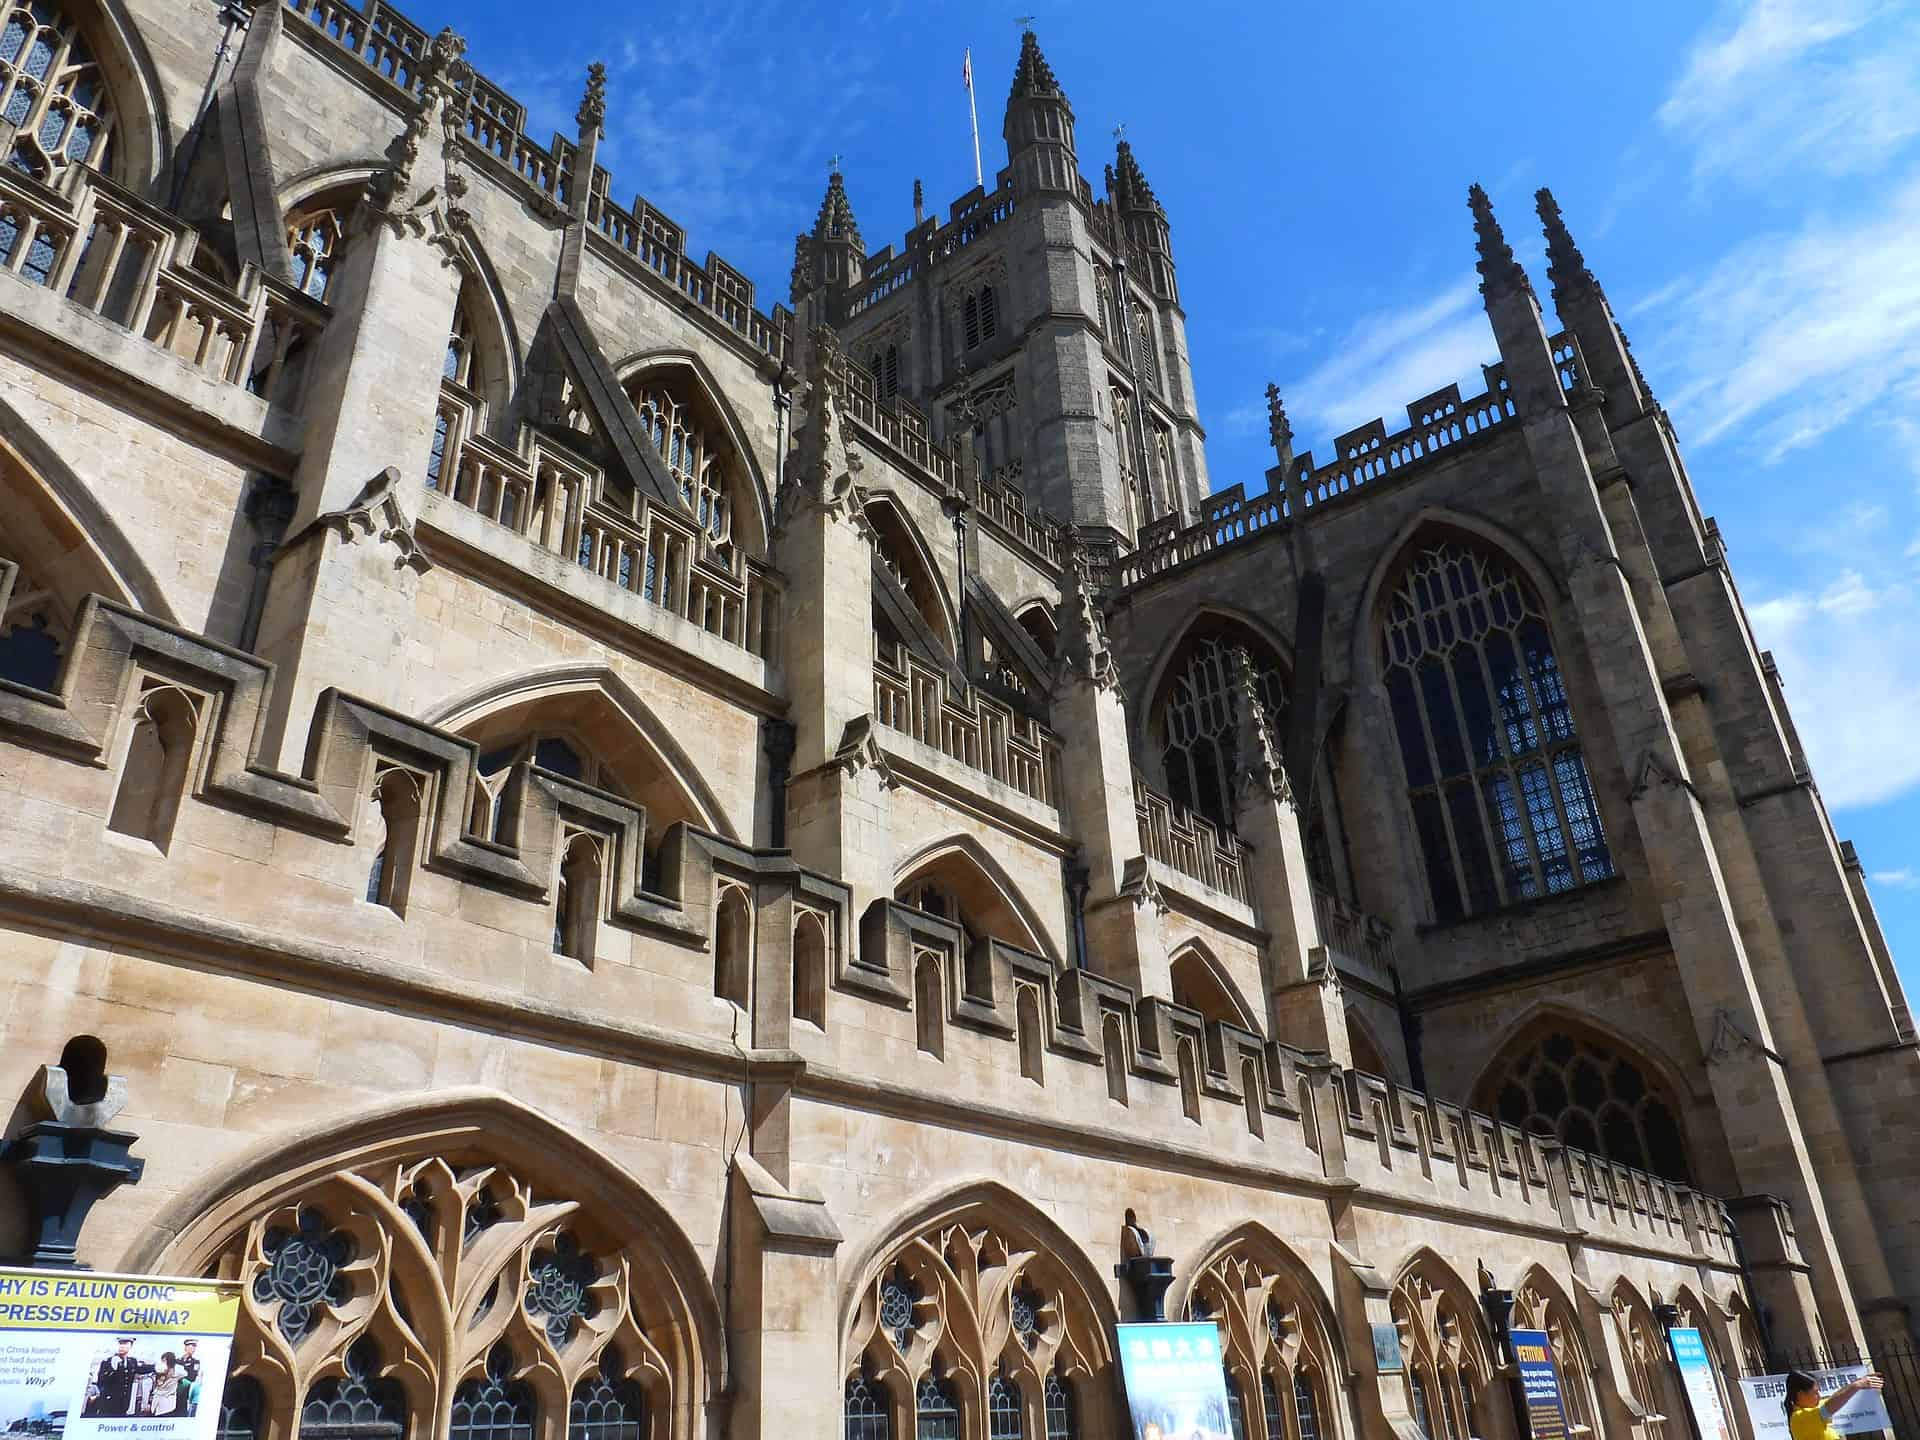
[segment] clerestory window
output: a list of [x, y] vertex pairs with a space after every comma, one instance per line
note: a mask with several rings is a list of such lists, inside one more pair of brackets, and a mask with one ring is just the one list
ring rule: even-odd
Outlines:
[[115, 111], [102, 69], [68, 7], [59, 0], [0, 0], [0, 117], [13, 136], [4, 164], [44, 182], [75, 163], [105, 172], [111, 158]]
[[725, 545], [732, 537], [732, 498], [726, 472], [725, 449], [716, 443], [716, 433], [676, 391], [659, 382], [642, 382], [633, 395], [644, 428], [697, 521], [715, 545]]
[[1191, 645], [1165, 693], [1160, 721], [1164, 738], [1163, 761], [1169, 794], [1176, 802], [1225, 829], [1233, 825], [1236, 794], [1239, 711], [1235, 685], [1236, 649], [1248, 648], [1267, 724], [1275, 737], [1284, 736], [1287, 696], [1278, 661], [1262, 648], [1247, 644], [1248, 637], [1222, 633], [1201, 638]]
[[1502, 556], [1452, 537], [1427, 541], [1416, 551], [1387, 597], [1380, 635], [1384, 676], [1436, 919], [1443, 923], [1605, 879], [1615, 872], [1560, 666], [1541, 602], [1525, 579]]

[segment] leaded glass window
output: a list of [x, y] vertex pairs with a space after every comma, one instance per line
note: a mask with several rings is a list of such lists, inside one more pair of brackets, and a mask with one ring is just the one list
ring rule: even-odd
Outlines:
[[716, 432], [672, 389], [653, 380], [642, 384], [633, 397], [644, 428], [699, 524], [715, 544], [725, 544], [732, 536], [732, 504], [725, 464], [726, 451], [716, 443]]
[[[1236, 790], [1239, 713], [1235, 680], [1236, 652], [1246, 642], [1221, 633], [1195, 642], [1168, 688], [1162, 705], [1163, 761], [1169, 793], [1176, 802], [1224, 829], [1232, 826]], [[1278, 662], [1263, 651], [1252, 651], [1257, 690], [1268, 725], [1276, 737], [1284, 733], [1287, 697]]]
[[113, 140], [114, 108], [100, 63], [63, 0], [0, 0], [0, 120], [13, 131], [12, 143], [3, 163], [45, 182], [72, 164], [84, 164], [103, 172], [108, 170]]
[[960, 1414], [952, 1387], [929, 1373], [922, 1377], [916, 1391], [916, 1440], [960, 1440], [961, 1433]]
[[1320, 1440], [1316, 1392], [1311, 1378], [1303, 1371], [1295, 1370], [1293, 1385], [1298, 1433], [1298, 1440]]
[[1017, 1385], [1002, 1373], [996, 1373], [989, 1381], [987, 1390], [988, 1430], [989, 1440], [1024, 1440], [1024, 1409], [1021, 1395]]
[[464, 1382], [455, 1393], [448, 1440], [533, 1440], [534, 1406], [531, 1388], [512, 1379], [513, 1360], [510, 1350], [502, 1343], [489, 1354], [483, 1376]]
[[[70, 632], [49, 588], [39, 583], [38, 578], [23, 565], [16, 572], [14, 588], [4, 611], [0, 611], [0, 678], [40, 690], [52, 691], [57, 683], [64, 644]], [[21, 559], [0, 549], [0, 559]]]
[[1408, 1373], [1409, 1392], [1414, 1420], [1421, 1434], [1429, 1440], [1439, 1440], [1432, 1428], [1426, 1383], [1421, 1373], [1416, 1370]]
[[1144, 478], [1139, 474], [1134, 440], [1132, 395], [1118, 386], [1109, 386], [1109, 397], [1121, 488], [1125, 505], [1124, 530], [1130, 544], [1136, 540], [1139, 531], [1153, 518], [1147, 501]]
[[1674, 1103], [1663, 1084], [1638, 1059], [1583, 1029], [1556, 1026], [1518, 1048], [1497, 1071], [1490, 1090], [1491, 1106], [1503, 1121], [1536, 1133], [1555, 1136], [1569, 1146], [1685, 1184], [1691, 1173]]
[[886, 1393], [880, 1385], [862, 1372], [849, 1378], [846, 1388], [844, 1411], [845, 1440], [892, 1440], [891, 1414]]
[[1384, 676], [1436, 918], [1442, 923], [1608, 878], [1615, 871], [1544, 610], [1527, 581], [1504, 560], [1463, 540], [1445, 537], [1419, 549], [1389, 596], [1381, 634]]
[[1260, 1380], [1261, 1402], [1268, 1440], [1286, 1440], [1287, 1430], [1277, 1387], [1271, 1373], [1262, 1373]]
[[917, 1289], [903, 1267], [896, 1266], [880, 1289], [879, 1317], [881, 1325], [892, 1335], [897, 1345], [904, 1351], [908, 1348], [915, 1323], [914, 1312], [918, 1298]]
[[1463, 1433], [1469, 1437], [1477, 1434], [1475, 1402], [1475, 1395], [1471, 1377], [1467, 1372], [1461, 1371], [1459, 1375], [1459, 1388], [1463, 1429]]
[[258, 1440], [264, 1409], [264, 1395], [258, 1382], [248, 1376], [229, 1376], [220, 1399], [219, 1416], [215, 1432], [215, 1440]]
[[310, 1389], [301, 1413], [297, 1440], [403, 1440], [408, 1428], [404, 1395], [396, 1381], [380, 1377], [380, 1355], [371, 1341], [361, 1340], [349, 1348], [343, 1360], [345, 1375], [321, 1380]]
[[1233, 1440], [1246, 1440], [1244, 1409], [1244, 1399], [1238, 1381], [1229, 1376], [1226, 1383], [1226, 1390], [1230, 1432]]
[[610, 1379], [609, 1374], [619, 1374], [620, 1366], [616, 1356], [603, 1356], [600, 1368], [575, 1386], [569, 1407], [567, 1440], [642, 1440], [646, 1433], [644, 1393], [636, 1383]]
[[302, 208], [288, 219], [288, 240], [296, 286], [306, 294], [321, 301], [329, 299], [331, 285], [341, 257], [344, 241], [342, 207], [331, 207], [321, 203]]
[[1075, 1410], [1072, 1391], [1056, 1369], [1047, 1374], [1043, 1392], [1046, 1430], [1046, 1440], [1076, 1440]]
[[332, 1228], [326, 1216], [316, 1207], [308, 1205], [298, 1211], [295, 1230], [274, 1226], [262, 1237], [261, 1248], [267, 1263], [253, 1279], [254, 1299], [261, 1305], [277, 1304], [275, 1323], [289, 1343], [297, 1345], [312, 1331], [325, 1308], [343, 1303], [350, 1290], [342, 1269], [355, 1257], [351, 1236]]

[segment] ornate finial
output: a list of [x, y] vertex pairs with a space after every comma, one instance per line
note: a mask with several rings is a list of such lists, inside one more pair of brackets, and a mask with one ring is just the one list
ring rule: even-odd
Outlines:
[[917, 211], [924, 205], [924, 192], [922, 180], [916, 176], [913, 185], [913, 203]]
[[606, 113], [606, 83], [607, 71], [604, 63], [596, 61], [588, 65], [586, 89], [576, 116], [579, 133], [583, 138], [591, 132], [603, 132]]
[[790, 280], [790, 304], [797, 307], [803, 298], [812, 291], [814, 275], [814, 257], [812, 237], [804, 233], [796, 235], [794, 257]]
[[[1065, 99], [1058, 80], [1039, 48], [1036, 35], [1030, 28], [1024, 28], [1021, 49], [1011, 92], [1010, 99], [1045, 98]], [[1021, 17], [1023, 25], [1034, 17]]]
[[1138, 162], [1131, 145], [1123, 136], [1124, 126], [1116, 127], [1117, 145], [1115, 171], [1115, 194], [1122, 208], [1132, 210], [1158, 210], [1159, 203]]
[[1119, 681], [1117, 666], [1110, 650], [1104, 620], [1096, 592], [1091, 555], [1082, 536], [1073, 525], [1062, 526], [1062, 582], [1058, 674], [1061, 682], [1076, 680], [1090, 683], [1097, 689], [1118, 689]]
[[1250, 653], [1245, 646], [1236, 646], [1231, 653], [1231, 683], [1238, 721], [1237, 756], [1242, 789], [1256, 789], [1275, 799], [1291, 799], [1291, 792], [1284, 765], [1279, 756], [1260, 689], [1259, 676]]
[[1284, 458], [1291, 453], [1292, 431], [1277, 384], [1269, 383], [1265, 392], [1268, 405], [1270, 440], [1273, 447]]
[[839, 167], [842, 156], [834, 155], [826, 193], [818, 211], [813, 234], [817, 240], [846, 241], [864, 256], [864, 244]]
[[[434, 195], [432, 186], [417, 201], [413, 194], [413, 172], [425, 141], [437, 120], [443, 125], [442, 155], [453, 155], [458, 149], [458, 107], [452, 104], [473, 73], [465, 61], [466, 41], [451, 28], [443, 28], [429, 44], [419, 68], [420, 97], [404, 129], [387, 148], [388, 165], [368, 181], [367, 194], [374, 208], [402, 231], [410, 225], [421, 234], [428, 226], [423, 216], [403, 214], [412, 206], [418, 210]], [[456, 209], [448, 218], [458, 223], [465, 215]], [[466, 185], [462, 179], [454, 193], [456, 202]]]
[[836, 152], [830, 159], [830, 177], [840, 175], [843, 157], [840, 153]]
[[1484, 295], [1501, 290], [1523, 290], [1531, 293], [1530, 283], [1514, 255], [1493, 212], [1489, 198], [1481, 186], [1477, 182], [1470, 187], [1469, 202], [1474, 221], [1479, 258], [1477, 268], [1482, 278], [1481, 289]]
[[1126, 121], [1116, 123], [1112, 130], [1112, 134], [1117, 144], [1125, 141], [1127, 126]]
[[1536, 191], [1536, 207], [1547, 241], [1548, 273], [1554, 293], [1558, 295], [1580, 286], [1594, 284], [1594, 279], [1582, 255], [1565, 224], [1560, 208], [1549, 189], [1543, 186]]

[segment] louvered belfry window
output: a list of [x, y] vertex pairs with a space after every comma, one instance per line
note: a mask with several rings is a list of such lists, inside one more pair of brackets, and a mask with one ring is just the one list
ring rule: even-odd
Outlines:
[[1409, 789], [1409, 799], [1438, 923], [1444, 923], [1611, 877], [1614, 868], [1544, 608], [1529, 583], [1503, 558], [1462, 538], [1429, 539], [1416, 552], [1387, 596], [1381, 634], [1384, 677]]

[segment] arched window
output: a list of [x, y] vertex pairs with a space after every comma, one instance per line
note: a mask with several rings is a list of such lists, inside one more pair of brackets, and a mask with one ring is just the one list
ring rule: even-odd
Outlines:
[[1592, 1370], [1579, 1322], [1564, 1299], [1532, 1272], [1516, 1292], [1512, 1323], [1517, 1327], [1542, 1331], [1548, 1336], [1549, 1359], [1560, 1380], [1559, 1389], [1569, 1431], [1584, 1432], [1595, 1429], [1595, 1407], [1592, 1391]]
[[618, 773], [573, 737], [551, 732], [537, 733], [483, 751], [476, 765], [474, 792], [470, 803], [469, 832], [486, 838], [503, 841], [506, 816], [502, 801], [513, 766], [524, 760], [554, 773], [625, 797], [631, 792]]
[[1429, 1440], [1469, 1440], [1474, 1422], [1473, 1398], [1493, 1369], [1493, 1355], [1483, 1339], [1476, 1308], [1466, 1287], [1440, 1263], [1427, 1256], [1405, 1275], [1394, 1290], [1389, 1304], [1406, 1352], [1409, 1389], [1418, 1425]]
[[72, 164], [83, 164], [106, 174], [110, 169], [115, 111], [101, 67], [64, 0], [0, 0], [0, 116], [14, 136], [4, 164], [44, 182]]
[[1408, 1371], [1408, 1389], [1415, 1424], [1426, 1440], [1444, 1440], [1434, 1432], [1426, 1383], [1420, 1370], [1416, 1368]]
[[[0, 613], [0, 678], [41, 691], [51, 691], [57, 683], [62, 655], [70, 636], [70, 627], [55, 595], [23, 567], [16, 571], [11, 592], [4, 597], [4, 611]], [[4, 549], [0, 549], [0, 559], [11, 558]]]
[[1145, 310], [1141, 310], [1136, 316], [1136, 342], [1140, 372], [1147, 386], [1158, 387], [1158, 360], [1154, 324]]
[[409, 1431], [405, 1397], [398, 1383], [382, 1376], [378, 1346], [370, 1340], [361, 1340], [346, 1350], [341, 1376], [320, 1381], [310, 1390], [300, 1415], [298, 1440], [403, 1440]]
[[892, 400], [897, 396], [899, 388], [899, 353], [897, 344], [889, 344], [871, 353], [869, 367], [873, 377], [876, 395], [882, 401]]
[[929, 1372], [921, 1378], [915, 1394], [916, 1440], [961, 1440], [961, 1416], [952, 1386]]
[[1243, 1395], [1239, 1382], [1232, 1375], [1226, 1378], [1226, 1389], [1231, 1440], [1247, 1440], [1245, 1425], [1245, 1408]]
[[1689, 1183], [1690, 1167], [1678, 1119], [1679, 1107], [1658, 1073], [1623, 1048], [1586, 1028], [1556, 1021], [1519, 1038], [1490, 1068], [1478, 1091], [1485, 1107], [1504, 1121], [1534, 1133], [1554, 1136], [1569, 1146], [1681, 1183]]
[[[951, 654], [957, 647], [942, 590], [927, 551], [918, 543], [906, 517], [891, 499], [877, 498], [868, 502], [866, 513], [874, 532], [874, 555], [899, 584], [937, 641]], [[875, 609], [876, 628], [883, 622], [877, 605]]]
[[530, 1387], [513, 1379], [514, 1363], [510, 1349], [503, 1343], [495, 1345], [487, 1357], [484, 1375], [464, 1382], [454, 1394], [448, 1440], [532, 1440], [534, 1427], [534, 1403]]
[[364, 897], [366, 901], [404, 915], [410, 890], [420, 825], [420, 803], [424, 783], [421, 776], [397, 766], [385, 766], [378, 771], [368, 819], [377, 839]]
[[464, 290], [455, 308], [443, 366], [443, 378], [470, 388], [475, 359], [474, 352], [475, 336], [474, 325]]
[[824, 1028], [825, 1018], [827, 935], [827, 918], [818, 912], [803, 910], [796, 914], [792, 944], [792, 1018]]
[[1381, 634], [1383, 671], [1437, 921], [1444, 922], [1608, 878], [1614, 869], [1543, 607], [1525, 578], [1501, 557], [1460, 538], [1444, 537], [1421, 543], [1387, 596]]
[[234, 1376], [227, 1379], [220, 1401], [220, 1410], [214, 1440], [259, 1440], [264, 1412], [264, 1398], [260, 1385], [248, 1376]]
[[643, 1440], [647, 1433], [645, 1397], [639, 1386], [629, 1381], [611, 1379], [621, 1373], [618, 1351], [610, 1348], [610, 1353], [602, 1357], [601, 1365], [575, 1385], [569, 1407], [567, 1440]]
[[165, 682], [147, 682], [132, 718], [132, 732], [127, 745], [108, 826], [114, 832], [150, 842], [165, 854], [169, 847], [178, 812], [185, 795], [198, 736], [201, 699]]
[[962, 302], [962, 324], [965, 349], [972, 350], [997, 334], [997, 299], [995, 289], [990, 283], [967, 293]]
[[1615, 1296], [1612, 1307], [1629, 1394], [1643, 1414], [1642, 1433], [1650, 1440], [1665, 1440], [1668, 1434], [1667, 1369], [1669, 1362], [1666, 1345], [1646, 1305], [1623, 1287]]
[[1237, 649], [1247, 649], [1255, 671], [1255, 682], [1269, 729], [1277, 739], [1285, 735], [1287, 696], [1279, 659], [1250, 635], [1222, 627], [1197, 633], [1171, 667], [1160, 703], [1158, 726], [1163, 745], [1162, 758], [1169, 793], [1176, 802], [1224, 829], [1232, 827], [1237, 796], [1239, 703], [1236, 681]]
[[1129, 392], [1117, 386], [1109, 386], [1110, 409], [1124, 506], [1123, 527], [1128, 542], [1133, 543], [1139, 532], [1153, 517], [1146, 492], [1144, 479], [1139, 473], [1133, 427], [1133, 398]]
[[745, 887], [728, 883], [721, 888], [716, 913], [714, 940], [714, 994], [744, 1009], [749, 1004], [753, 918]]
[[[1220, 1329], [1221, 1355], [1229, 1375], [1229, 1421], [1234, 1434], [1245, 1433], [1244, 1398], [1257, 1393], [1264, 1440], [1321, 1440], [1309, 1372], [1326, 1373], [1337, 1357], [1332, 1333], [1301, 1277], [1306, 1269], [1273, 1238], [1250, 1226], [1220, 1247], [1195, 1275], [1187, 1304], [1187, 1318], [1197, 1321], [1212, 1319]], [[1298, 1398], [1304, 1393], [1309, 1397], [1304, 1407]]]
[[1075, 1423], [1075, 1408], [1071, 1389], [1055, 1369], [1048, 1372], [1043, 1392], [1046, 1440], [1077, 1440], [1077, 1429]]
[[602, 911], [603, 853], [599, 837], [583, 832], [572, 832], [565, 841], [556, 888], [552, 953], [591, 963], [595, 957], [599, 917]]
[[1025, 1418], [1023, 1401], [1018, 1385], [999, 1372], [988, 1381], [987, 1397], [988, 1431], [989, 1440], [1025, 1440]]
[[725, 545], [733, 538], [734, 464], [730, 446], [719, 443], [719, 428], [674, 388], [657, 378], [645, 376], [632, 395], [645, 430], [701, 528], [715, 545]]
[[847, 1380], [844, 1404], [844, 1440], [892, 1440], [891, 1414], [885, 1389], [864, 1373], [857, 1373]]
[[291, 211], [288, 217], [288, 242], [295, 286], [312, 298], [324, 301], [333, 298], [332, 285], [343, 255], [345, 240], [344, 223], [358, 199], [344, 188], [313, 197]]

